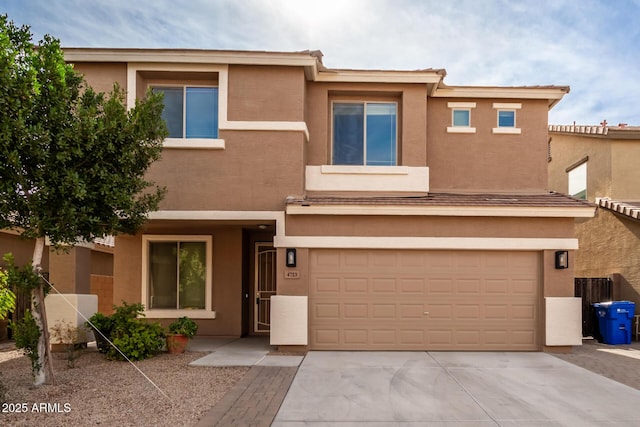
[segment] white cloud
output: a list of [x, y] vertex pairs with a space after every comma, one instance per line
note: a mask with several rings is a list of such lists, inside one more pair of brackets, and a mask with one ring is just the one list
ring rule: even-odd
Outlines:
[[516, 2], [505, 0], [463, 0], [455, 2], [436, 0], [221, 0], [213, 2], [205, 0], [178, 1], [166, 0], [107, 1], [61, 0], [6, 0], [9, 17], [20, 23], [29, 23], [37, 37], [49, 33], [61, 39], [64, 46], [147, 47], [168, 47], [291, 51], [320, 48], [325, 55], [324, 62], [328, 67], [393, 69], [447, 68], [447, 84], [468, 85], [571, 85], [571, 93], [549, 113], [551, 123], [597, 123], [606, 118], [611, 123], [620, 121], [640, 124], [640, 19], [640, 0], [543, 0], [536, 2]]

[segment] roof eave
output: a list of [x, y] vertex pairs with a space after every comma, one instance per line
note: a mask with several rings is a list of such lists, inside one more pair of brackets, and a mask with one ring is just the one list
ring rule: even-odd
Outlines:
[[549, 103], [549, 109], [553, 108], [570, 90], [570, 86], [534, 86], [512, 87], [484, 87], [480, 86], [476, 87], [464, 86], [440, 86], [435, 89], [431, 95], [432, 97], [451, 98], [491, 98], [514, 99], [546, 99]]

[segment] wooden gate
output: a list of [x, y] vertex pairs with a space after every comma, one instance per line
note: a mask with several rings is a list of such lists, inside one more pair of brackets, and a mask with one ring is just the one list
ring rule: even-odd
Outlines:
[[613, 300], [613, 281], [609, 278], [574, 278], [575, 296], [582, 298], [582, 332], [583, 336], [592, 336], [598, 339], [599, 333], [599, 329], [596, 321], [595, 312], [593, 305], [595, 303], [609, 301]]

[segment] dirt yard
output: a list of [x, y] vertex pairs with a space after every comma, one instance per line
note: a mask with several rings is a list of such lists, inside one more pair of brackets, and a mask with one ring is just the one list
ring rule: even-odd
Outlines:
[[153, 385], [128, 362], [109, 361], [94, 348], [88, 348], [75, 362], [76, 368], [68, 368], [65, 353], [54, 353], [55, 386], [49, 383], [37, 388], [33, 388], [29, 359], [4, 345], [0, 350], [0, 396], [4, 385], [5, 402], [0, 409], [0, 425], [13, 426], [78, 426], [101, 425], [136, 426], [192, 426], [248, 371], [248, 367], [192, 367], [187, 364], [207, 353], [189, 352], [179, 355], [162, 354], [135, 364], [160, 390]]

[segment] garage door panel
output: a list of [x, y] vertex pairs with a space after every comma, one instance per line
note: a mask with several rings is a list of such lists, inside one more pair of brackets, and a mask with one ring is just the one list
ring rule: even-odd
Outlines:
[[355, 293], [367, 293], [369, 286], [369, 281], [367, 278], [358, 277], [354, 278], [345, 278], [340, 287], [340, 283], [339, 281], [337, 290], [343, 289], [344, 293], [348, 294]]
[[312, 349], [445, 350], [538, 350], [538, 332], [539, 254], [534, 252], [430, 251], [334, 250], [310, 250], [310, 345]]
[[419, 295], [424, 294], [427, 285], [425, 279], [413, 279], [399, 278], [398, 281], [399, 290], [404, 294], [415, 294]]

